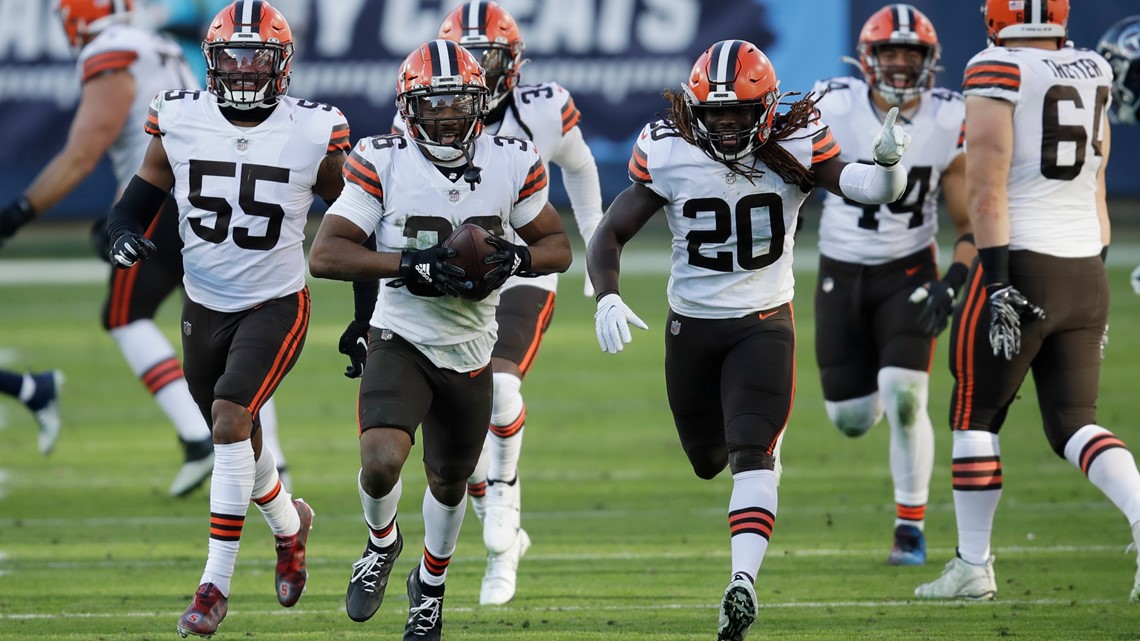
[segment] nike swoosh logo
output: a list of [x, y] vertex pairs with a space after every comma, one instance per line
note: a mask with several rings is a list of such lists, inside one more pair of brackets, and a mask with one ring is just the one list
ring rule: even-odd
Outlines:
[[368, 348], [367, 341], [362, 337], [358, 337], [357, 341], [357, 345], [358, 344], [366, 349]]
[[923, 266], [919, 265], [911, 268], [905, 268], [904, 271], [907, 277], [912, 276], [916, 274]]
[[484, 366], [484, 367], [469, 373], [470, 378], [475, 378], [483, 372], [486, 368], [486, 366]]
[[765, 320], [779, 313], [779, 309], [768, 312], [766, 314], [762, 312], [757, 313], [760, 320]]

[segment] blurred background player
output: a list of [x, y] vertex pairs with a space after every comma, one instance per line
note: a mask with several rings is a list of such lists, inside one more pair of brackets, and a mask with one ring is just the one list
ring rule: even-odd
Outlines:
[[[898, 107], [900, 124], [913, 138], [907, 155], [908, 185], [901, 198], [887, 205], [864, 205], [837, 194], [826, 193], [820, 227], [820, 265], [815, 297], [815, 345], [827, 415], [842, 433], [853, 438], [867, 433], [886, 414], [890, 430], [890, 464], [896, 509], [893, 546], [887, 561], [892, 565], [923, 565], [926, 558], [924, 522], [934, 459], [934, 434], [927, 407], [934, 337], [944, 329], [975, 253], [965, 201], [963, 138], [964, 103], [961, 94], [932, 87], [942, 48], [930, 19], [909, 4], [890, 4], [871, 15], [860, 32], [857, 49], [862, 78], [840, 77], [816, 84], [817, 105], [849, 162], [861, 161], [887, 110]], [[952, 267], [940, 281], [937, 262], [938, 195], [943, 191], [957, 234]]]
[[[862, 203], [888, 203], [900, 197], [906, 185], [906, 170], [899, 162], [910, 140], [907, 133], [894, 124], [899, 109], [891, 108], [871, 146], [873, 165], [841, 161], [840, 147], [808, 96], [778, 115], [781, 94], [776, 72], [765, 54], [746, 40], [717, 42], [698, 58], [681, 93], [669, 91], [669, 119], [647, 124], [636, 141], [628, 167], [632, 184], [612, 202], [590, 245], [587, 265], [597, 296], [596, 331], [602, 350], [616, 355], [631, 339], [629, 324], [648, 329], [618, 295], [622, 247], [660, 210], [665, 210], [672, 237], [665, 372], [668, 399], [682, 447], [699, 479], [712, 479], [729, 465], [733, 480], [727, 515], [731, 538], [731, 578], [719, 606], [718, 641], [742, 641], [757, 615], [756, 579], [776, 521], [779, 472], [779, 445], [791, 411], [795, 388], [792, 253], [800, 206], [816, 186]], [[763, 363], [764, 374], [757, 377], [757, 363]]]
[[[151, 99], [159, 92], [174, 89], [198, 90], [199, 86], [177, 45], [162, 35], [130, 25], [135, 0], [59, 0], [58, 10], [70, 44], [79, 51], [78, 67], [83, 84], [80, 102], [63, 149], [50, 161], [20, 198], [0, 212], [0, 242], [14, 234], [18, 228], [61, 201], [94, 171], [103, 154], [109, 155], [120, 195], [141, 163], [150, 137], [142, 129]], [[175, 203], [166, 201], [146, 235], [163, 250], [154, 260], [126, 271], [112, 270], [101, 321], [117, 344], [133, 373], [140, 379], [174, 425], [184, 451], [184, 462], [168, 490], [173, 497], [188, 494], [207, 478], [214, 464], [210, 432], [190, 395], [175, 349], [153, 320], [160, 304], [182, 283], [183, 269]], [[275, 410], [271, 402], [263, 415], [267, 443], [274, 451], [280, 466], [286, 463], [276, 436]], [[108, 257], [105, 219], [98, 220], [92, 235], [100, 259]]]
[[61, 430], [61, 421], [59, 411], [59, 393], [64, 379], [62, 373], [57, 370], [35, 373], [18, 373], [0, 368], [0, 393], [19, 400], [33, 415], [39, 428], [38, 445], [40, 453], [46, 456], [53, 451]]
[[[1109, 109], [1109, 116], [1113, 123], [1136, 126], [1140, 109], [1140, 14], [1120, 20], [1107, 30], [1098, 43], [1098, 51], [1109, 63], [1113, 71], [1112, 100]], [[1140, 265], [1131, 274], [1130, 280], [1133, 290], [1140, 296]]]
[[275, 579], [278, 602], [286, 608], [297, 604], [307, 581], [305, 551], [314, 511], [281, 484], [272, 452], [263, 446], [258, 414], [299, 358], [308, 328], [310, 298], [305, 282], [304, 227], [315, 194], [331, 203], [344, 187], [341, 172], [349, 145], [349, 126], [341, 112], [332, 107], [287, 96], [294, 45], [285, 16], [263, 0], [239, 0], [217, 14], [201, 46], [207, 62], [207, 92], [178, 90], [161, 93], [151, 103], [144, 128], [151, 137], [143, 163], [113, 210], [108, 223], [113, 263], [124, 269], [170, 249], [158, 247], [143, 235], [160, 205], [174, 195], [184, 247], [185, 293], [181, 321], [187, 383], [203, 417], [211, 417], [215, 457], [210, 493], [209, 553], [197, 592], [176, 628], [181, 635], [211, 636], [225, 616], [239, 544], [250, 501], [256, 503], [275, 535], [277, 558]]
[[[517, 567], [531, 542], [520, 521], [521, 493], [518, 466], [527, 413], [521, 391], [522, 381], [536, 359], [541, 342], [554, 314], [557, 273], [538, 277], [510, 279], [502, 289], [497, 310], [498, 336], [492, 356], [494, 399], [490, 428], [480, 462], [467, 485], [477, 517], [483, 521], [483, 539], [489, 555], [480, 593], [480, 604], [502, 604], [511, 600], [515, 592]], [[530, 85], [519, 84], [525, 46], [516, 22], [509, 13], [493, 1], [477, 0], [461, 4], [446, 16], [437, 37], [459, 43], [476, 57], [484, 68], [490, 95], [483, 128], [486, 133], [533, 141], [547, 169], [552, 162], [560, 167], [580, 235], [587, 244], [602, 217], [600, 183], [594, 159], [578, 125], [581, 116], [568, 92], [555, 82]], [[405, 125], [397, 114], [395, 129], [402, 130]], [[521, 243], [509, 229], [506, 237]], [[586, 279], [586, 296], [594, 295]]]
[[[370, 342], [358, 399], [361, 464], [358, 487], [369, 535], [362, 557], [355, 563], [346, 595], [346, 610], [352, 621], [368, 621], [381, 606], [388, 580], [404, 542], [395, 516], [402, 493], [401, 473], [422, 423], [424, 469], [429, 483], [421, 504], [425, 531], [422, 557], [407, 575], [409, 610], [403, 640], [440, 640], [446, 577], [466, 510], [466, 481], [478, 462], [492, 417], [493, 382], [490, 368], [500, 287], [518, 272], [564, 272], [571, 262], [570, 246], [556, 210], [547, 201], [547, 169], [532, 142], [481, 134], [489, 94], [483, 70], [473, 55], [451, 40], [438, 39], [420, 46], [403, 61], [397, 83], [397, 103], [405, 132], [360, 140], [345, 167], [346, 190], [325, 215], [310, 252], [310, 270], [314, 276], [344, 280], [385, 279], [371, 322]], [[456, 252], [439, 244], [464, 223], [476, 224], [496, 234], [486, 239], [498, 249], [484, 259], [497, 266], [477, 286], [479, 297], [458, 299], [457, 268], [443, 261]], [[517, 246], [502, 236], [510, 228], [527, 244]], [[361, 245], [375, 232], [379, 253]]]
[[[1121, 510], [1131, 527], [1134, 541], [1140, 543], [1140, 476], [1133, 455], [1121, 440], [1097, 422], [1097, 402], [1103, 346], [1107, 336], [1109, 289], [1102, 253], [1110, 241], [1104, 177], [1110, 154], [1110, 131], [1104, 110], [1110, 99], [1112, 70], [1097, 52], [1066, 46], [1069, 0], [1033, 0], [1016, 4], [1003, 0], [987, 0], [984, 19], [991, 46], [974, 56], [965, 69], [963, 88], [966, 97], [967, 183], [970, 216], [979, 254], [978, 266], [968, 275], [966, 295], [953, 320], [950, 362], [955, 381], [951, 403], [953, 493], [958, 535], [957, 551], [936, 580], [915, 588], [916, 597], [932, 599], [992, 599], [997, 591], [991, 547], [993, 520], [1004, 484], [998, 435], [1025, 376], [1032, 371], [1045, 433], [1054, 452], [1074, 465]], [[1140, 558], [1129, 599], [1140, 600]]]

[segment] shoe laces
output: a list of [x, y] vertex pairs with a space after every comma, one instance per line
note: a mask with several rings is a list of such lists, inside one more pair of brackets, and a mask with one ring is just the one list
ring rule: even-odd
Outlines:
[[410, 608], [408, 621], [414, 624], [414, 634], [421, 636], [436, 628], [441, 615], [443, 598], [421, 595], [421, 600], [419, 604]]
[[376, 591], [378, 576], [383, 565], [387, 560], [388, 554], [381, 553], [370, 549], [366, 554], [353, 564], [353, 573], [349, 582], [356, 583], [358, 580], [363, 585], [363, 589], [367, 592], [372, 592]]

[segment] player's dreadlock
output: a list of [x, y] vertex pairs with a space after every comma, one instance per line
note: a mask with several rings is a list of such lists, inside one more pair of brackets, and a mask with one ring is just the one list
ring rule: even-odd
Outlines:
[[[817, 99], [813, 91], [792, 104], [785, 113], [778, 113], [775, 117], [769, 138], [753, 155], [778, 175], [786, 183], [798, 185], [802, 190], [807, 191], [814, 187], [814, 172], [802, 164], [784, 148], [772, 142], [790, 139], [793, 134], [807, 126], [810, 121], [818, 116], [815, 106]], [[699, 147], [693, 132], [691, 113], [683, 93], [666, 89], [662, 95], [670, 104], [666, 117], [674, 126], [684, 141]], [[761, 175], [762, 171], [736, 160], [718, 160], [735, 172], [751, 180]], [[793, 96], [799, 93], [788, 93]]]

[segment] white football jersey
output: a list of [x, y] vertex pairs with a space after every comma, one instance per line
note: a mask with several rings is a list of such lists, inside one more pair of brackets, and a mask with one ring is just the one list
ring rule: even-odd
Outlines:
[[305, 286], [306, 264], [302, 246], [305, 223], [312, 201], [319, 167], [328, 154], [349, 149], [349, 125], [341, 112], [330, 106], [283, 96], [268, 119], [254, 127], [238, 127], [223, 117], [215, 95], [202, 91], [167, 91], [153, 100], [145, 129], [149, 134], [160, 135], [176, 180], [173, 193], [179, 208], [179, 232], [183, 240], [184, 286], [188, 298], [214, 311], [235, 312], [299, 291]]
[[[376, 233], [378, 252], [400, 252], [406, 249], [425, 249], [437, 245], [461, 224], [473, 223], [501, 237], [508, 229], [525, 226], [538, 216], [547, 202], [547, 173], [534, 144], [522, 139], [482, 135], [474, 140], [471, 151], [474, 164], [482, 168], [481, 181], [473, 187], [461, 178], [453, 182], [425, 157], [416, 143], [405, 134], [391, 134], [359, 140], [345, 166], [345, 190], [325, 215], [343, 216], [368, 234]], [[496, 291], [482, 301], [469, 301], [443, 295], [436, 297], [414, 295], [405, 287], [386, 287], [390, 279], [383, 279], [371, 326], [392, 331], [412, 343], [438, 367], [466, 373], [487, 366], [497, 334], [495, 311], [500, 296]]]
[[151, 101], [158, 93], [173, 89], [197, 90], [200, 86], [186, 62], [180, 46], [160, 34], [120, 23], [104, 30], [81, 50], [77, 69], [83, 84], [103, 74], [126, 69], [135, 80], [136, 92], [125, 126], [107, 151], [120, 189], [125, 187], [141, 165], [150, 140], [140, 124], [145, 121]]
[[[821, 254], [837, 261], [870, 265], [882, 264], [918, 252], [934, 243], [938, 227], [937, 215], [941, 175], [963, 150], [965, 106], [961, 94], [939, 88], [924, 90], [917, 110], [907, 118], [900, 114], [896, 122], [912, 136], [912, 142], [904, 159], [908, 172], [907, 187], [900, 199], [887, 205], [866, 205], [826, 192], [822, 214], [819, 245]], [[817, 105], [843, 149], [843, 161], [871, 163], [872, 140], [881, 131], [883, 118], [871, 102], [870, 89], [863, 79], [843, 77], [817, 83], [813, 91], [823, 95]]]
[[[792, 255], [799, 208], [809, 194], [796, 185], [788, 184], [761, 162], [758, 166], [764, 173], [751, 181], [705, 154], [700, 148], [684, 141], [668, 121], [658, 121], [646, 125], [635, 143], [629, 166], [630, 177], [666, 199], [665, 211], [672, 234], [672, 263], [668, 288], [669, 306], [678, 313], [690, 317], [714, 319], [736, 318], [792, 301], [794, 291]], [[817, 120], [787, 140], [777, 143], [807, 168], [840, 154], [840, 149], [827, 126]]]
[[1007, 183], [1010, 224], [1010, 249], [1028, 250], [1060, 257], [1086, 257], [1099, 254], [1102, 246], [1097, 208], [1097, 177], [1103, 162], [1100, 146], [1107, 123], [1104, 116], [1110, 100], [1112, 72], [1107, 62], [1094, 51], [1067, 47], [1057, 51], [1028, 48], [991, 47], [974, 56], [966, 67], [963, 89], [966, 96], [982, 96], [1014, 103], [1014, 149]]
[[[570, 94], [556, 82], [549, 82], [535, 85], [518, 85], [512, 89], [512, 99], [501, 120], [485, 127], [483, 133], [524, 139], [534, 142], [544, 165], [548, 170], [551, 162], [557, 163], [567, 144], [567, 134], [579, 123], [581, 116]], [[533, 278], [511, 277], [502, 289], [522, 285], [541, 288], [548, 291], [556, 291], [558, 274], [548, 274]], [[397, 112], [393, 125], [393, 132], [402, 132], [406, 129], [403, 119]], [[507, 229], [506, 238], [515, 244], [526, 244], [511, 229]], [[595, 227], [601, 218], [601, 212], [597, 211], [597, 221], [589, 221], [589, 229]], [[585, 144], [579, 137], [577, 144]], [[576, 215], [582, 212], [575, 208]]]

